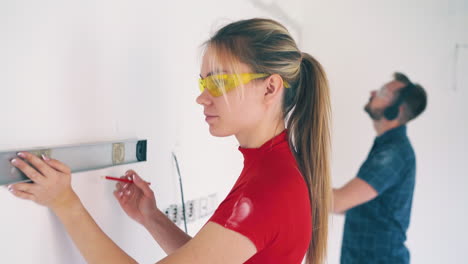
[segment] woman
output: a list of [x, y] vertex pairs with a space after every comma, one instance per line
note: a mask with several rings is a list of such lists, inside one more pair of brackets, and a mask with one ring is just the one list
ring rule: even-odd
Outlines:
[[[153, 192], [137, 173], [131, 170], [124, 176], [134, 178], [134, 184], [117, 184], [114, 195], [129, 216], [147, 228], [168, 256], [157, 263], [301, 263], [305, 254], [307, 263], [324, 263], [327, 240], [327, 218], [330, 204], [329, 161], [329, 123], [330, 113], [329, 92], [325, 75], [319, 63], [309, 55], [301, 52], [287, 30], [277, 22], [265, 19], [250, 19], [229, 24], [218, 31], [206, 44], [201, 70], [200, 88], [201, 93], [195, 101], [203, 106], [210, 133], [218, 137], [234, 135], [240, 143], [239, 149], [244, 156], [244, 168], [233, 188], [204, 227], [192, 238], [185, 234], [164, 215], [157, 207]], [[104, 234], [83, 206], [70, 186], [70, 169], [60, 162], [44, 156], [42, 160], [28, 153], [19, 153], [12, 163], [33, 180], [33, 184], [21, 183], [9, 187], [14, 195], [50, 207], [59, 218], [88, 263], [136, 263], [133, 259], [124, 252]]]

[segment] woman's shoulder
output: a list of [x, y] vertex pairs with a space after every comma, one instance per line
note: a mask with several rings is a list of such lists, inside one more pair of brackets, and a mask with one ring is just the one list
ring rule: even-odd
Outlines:
[[281, 177], [285, 174], [290, 175], [301, 175], [297, 162], [294, 157], [294, 156], [289, 149], [284, 149], [281, 151], [277, 151], [266, 154], [259, 164], [259, 168], [262, 173], [266, 176], [271, 178], [271, 175], [278, 175], [281, 180], [285, 177]]
[[291, 192], [306, 187], [305, 182], [294, 158], [291, 154], [286, 153], [276, 153], [272, 155], [265, 155], [265, 157], [260, 160], [256, 166], [250, 170], [249, 181], [246, 182], [246, 189], [265, 191], [278, 193], [279, 192]]

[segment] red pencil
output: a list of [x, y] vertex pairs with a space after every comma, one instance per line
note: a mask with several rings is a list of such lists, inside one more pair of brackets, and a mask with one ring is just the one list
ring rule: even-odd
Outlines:
[[128, 183], [133, 183], [133, 180], [130, 180], [126, 178], [120, 178], [109, 176], [105, 176], [105, 179], [110, 180], [118, 181]]
[[[121, 181], [119, 182], [129, 183], [133, 183], [133, 180], [131, 179], [125, 178], [121, 178], [109, 176], [108, 176], [103, 177], [108, 180]], [[149, 185], [151, 185], [151, 183], [149, 182], [145, 182]]]

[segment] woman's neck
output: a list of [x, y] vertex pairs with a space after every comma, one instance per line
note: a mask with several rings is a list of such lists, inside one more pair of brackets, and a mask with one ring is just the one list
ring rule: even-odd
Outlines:
[[[283, 132], [285, 128], [285, 123], [283, 119], [272, 125], [263, 125], [261, 124], [247, 131], [242, 131], [235, 135], [239, 143], [242, 148], [258, 148], [264, 144], [264, 143]], [[271, 124], [273, 122], [268, 122]]]

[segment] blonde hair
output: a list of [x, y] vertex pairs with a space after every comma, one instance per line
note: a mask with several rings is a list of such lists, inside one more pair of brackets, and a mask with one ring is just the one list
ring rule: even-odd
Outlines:
[[218, 53], [233, 57], [237, 60], [250, 66], [252, 71], [258, 73], [277, 74], [290, 84], [291, 88], [285, 90], [282, 109], [284, 118], [289, 132], [289, 140], [291, 148], [302, 174], [308, 186], [312, 216], [313, 235], [306, 256], [306, 263], [323, 263], [326, 257], [328, 230], [328, 217], [331, 204], [330, 162], [330, 123], [331, 113], [328, 83], [323, 69], [319, 62], [308, 54], [300, 51], [286, 28], [276, 21], [258, 18], [234, 22], [218, 30], [214, 36], [207, 41], [207, 45], [214, 48]]

